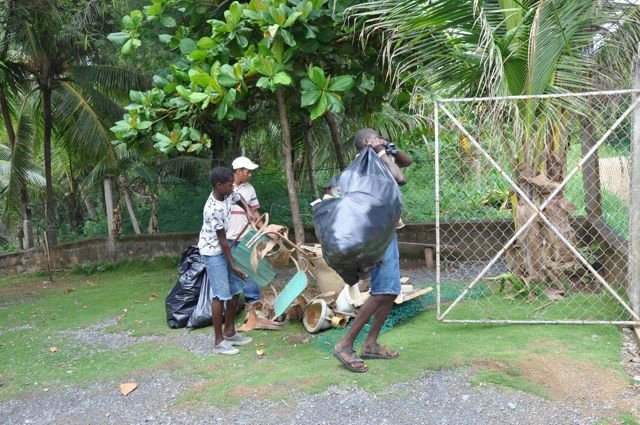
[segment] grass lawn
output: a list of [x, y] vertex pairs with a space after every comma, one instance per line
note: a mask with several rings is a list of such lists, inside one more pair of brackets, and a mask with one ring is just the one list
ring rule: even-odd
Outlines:
[[[533, 373], [531, 363], [556, 362], [559, 368], [547, 372], [549, 380], [565, 369], [578, 379], [583, 373], [586, 389], [600, 376], [624, 388], [630, 381], [620, 362], [621, 332], [616, 326], [602, 325], [576, 326], [445, 324], [436, 322], [434, 306], [380, 336], [382, 342], [401, 351], [400, 359], [392, 361], [369, 362], [369, 374], [352, 374], [341, 368], [321, 340], [335, 330], [329, 330], [316, 335], [309, 334], [300, 322], [288, 322], [281, 331], [253, 330], [249, 334], [259, 346], [243, 347], [240, 355], [230, 357], [198, 354], [172, 342], [180, 338], [212, 337], [212, 327], [197, 329], [185, 335], [185, 331], [167, 328], [165, 317], [165, 297], [177, 279], [177, 257], [152, 261], [102, 265], [73, 272], [56, 273], [52, 283], [43, 274], [0, 279], [0, 399], [13, 398], [26, 391], [70, 383], [82, 385], [105, 379], [120, 379], [125, 383], [130, 377], [164, 369], [178, 377], [186, 377], [195, 383], [179, 403], [212, 402], [234, 406], [247, 396], [281, 399], [294, 392], [312, 393], [323, 391], [330, 385], [358, 386], [371, 391], [382, 390], [391, 384], [412, 380], [434, 370], [465, 368], [478, 369], [477, 383], [496, 383], [553, 398], [559, 395], [555, 389], [545, 384], [544, 370], [539, 368]], [[129, 340], [127, 345], [90, 344], [76, 338], [79, 329]], [[258, 347], [266, 352], [263, 358], [256, 357]]]

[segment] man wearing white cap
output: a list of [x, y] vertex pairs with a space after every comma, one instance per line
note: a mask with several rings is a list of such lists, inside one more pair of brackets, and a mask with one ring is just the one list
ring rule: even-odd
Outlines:
[[[249, 182], [252, 176], [252, 171], [260, 167], [245, 156], [240, 156], [233, 160], [232, 166], [234, 177], [234, 188], [242, 195], [249, 207], [254, 211], [254, 215], [258, 217], [257, 211], [260, 206], [255, 189]], [[229, 228], [227, 232], [227, 238], [231, 245], [237, 238], [239, 242], [249, 229], [246, 226], [248, 219], [245, 211], [241, 208], [233, 205], [229, 220]], [[260, 300], [260, 289], [257, 283], [251, 278], [247, 278], [244, 282], [244, 296], [247, 303], [252, 303]]]

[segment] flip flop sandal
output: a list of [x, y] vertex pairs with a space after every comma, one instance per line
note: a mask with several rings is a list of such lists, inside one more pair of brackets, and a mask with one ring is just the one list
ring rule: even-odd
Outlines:
[[397, 351], [389, 350], [387, 346], [383, 345], [377, 347], [375, 352], [367, 352], [361, 351], [360, 358], [364, 360], [369, 359], [385, 359], [385, 360], [398, 358], [399, 354]]
[[[345, 368], [352, 372], [357, 373], [365, 373], [368, 369], [360, 357], [357, 356], [355, 350], [346, 348], [344, 349], [336, 350], [335, 347], [332, 351], [333, 356], [340, 361]], [[341, 355], [345, 353], [354, 354], [350, 361], [347, 360]], [[356, 367], [355, 364], [360, 363], [363, 365], [360, 367]]]

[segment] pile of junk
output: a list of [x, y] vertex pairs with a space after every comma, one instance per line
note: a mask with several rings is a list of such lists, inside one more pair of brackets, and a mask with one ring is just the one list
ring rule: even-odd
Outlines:
[[[247, 305], [246, 321], [239, 330], [264, 329], [278, 329], [288, 320], [301, 320], [308, 331], [314, 333], [333, 327], [345, 327], [369, 295], [366, 271], [378, 264], [395, 235], [401, 216], [403, 203], [402, 196], [395, 179], [376, 152], [368, 148], [337, 176], [333, 177], [325, 187], [325, 195], [311, 203], [314, 226], [319, 245], [296, 244], [289, 240], [287, 227], [268, 223], [268, 214], [262, 216], [260, 229], [252, 225], [242, 237], [232, 245], [233, 262], [261, 287], [261, 301]], [[173, 328], [182, 327], [195, 328], [211, 324], [211, 296], [205, 270], [196, 247], [191, 247], [184, 252], [179, 268], [180, 278], [166, 298], [167, 323]], [[403, 277], [401, 294], [396, 299], [397, 304], [427, 293], [431, 288], [414, 289], [407, 279]], [[278, 287], [273, 282], [279, 269], [290, 268], [293, 262], [296, 272], [285, 284]], [[308, 285], [310, 277], [316, 285]]]
[[[323, 257], [321, 244], [296, 244], [289, 240], [287, 227], [275, 224], [265, 224], [259, 229], [253, 228], [231, 249], [235, 264], [261, 287], [261, 300], [244, 306], [246, 312], [243, 325], [237, 330], [244, 331], [255, 329], [279, 330], [289, 320], [301, 321], [308, 332], [317, 333], [330, 328], [344, 328], [357, 313], [358, 309], [369, 296], [368, 279], [362, 279], [352, 285], [347, 284], [335, 270], [328, 266]], [[179, 278], [166, 297], [165, 301], [167, 325], [172, 328], [198, 328], [212, 325], [211, 304], [212, 297], [206, 271], [197, 246], [190, 246], [182, 254], [178, 268]], [[402, 293], [395, 300], [397, 305], [431, 291], [431, 288], [415, 289], [407, 277], [402, 277]], [[281, 272], [289, 274], [294, 266], [295, 273], [285, 282], [276, 283], [276, 276]], [[268, 221], [268, 216], [262, 215], [263, 224]]]

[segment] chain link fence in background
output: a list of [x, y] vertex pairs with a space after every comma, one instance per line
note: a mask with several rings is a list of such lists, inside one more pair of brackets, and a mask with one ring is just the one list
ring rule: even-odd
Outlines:
[[638, 302], [640, 280], [634, 278], [633, 240], [640, 241], [630, 217], [636, 211], [631, 207], [633, 187], [630, 183], [634, 122], [640, 109], [636, 90], [545, 96], [439, 100], [435, 106], [436, 138], [436, 279], [438, 319], [445, 322], [524, 323], [589, 323], [640, 324]]

